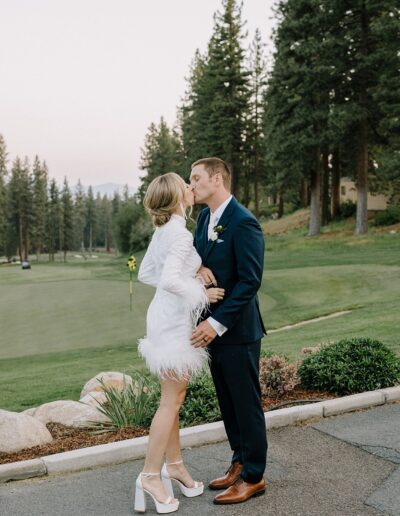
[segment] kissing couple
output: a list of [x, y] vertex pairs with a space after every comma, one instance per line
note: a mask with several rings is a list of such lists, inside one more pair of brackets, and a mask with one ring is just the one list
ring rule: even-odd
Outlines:
[[[157, 177], [149, 184], [143, 203], [152, 218], [155, 230], [139, 269], [138, 280], [157, 289], [148, 309], [146, 336], [139, 341], [138, 350], [152, 373], [158, 376], [161, 384], [161, 400], [150, 427], [147, 452], [143, 469], [136, 481], [135, 510], [143, 513], [146, 509], [146, 496], [152, 497], [158, 513], [169, 513], [178, 510], [180, 502], [174, 497], [173, 484], [177, 486], [183, 495], [190, 498], [204, 494], [204, 483], [193, 480], [183, 461], [179, 438], [179, 411], [184, 401], [188, 381], [209, 364], [227, 436], [233, 453], [226, 473], [208, 484], [209, 489], [222, 491], [214, 498], [214, 504], [236, 504], [265, 492], [264, 474], [267, 450], [266, 426], [262, 408], [259, 380], [259, 363], [261, 340], [266, 333], [260, 313], [257, 293], [262, 281], [264, 261], [264, 237], [257, 219], [231, 195], [231, 172], [227, 164], [219, 158], [211, 157], [198, 160], [191, 166], [190, 185], [173, 171]], [[185, 226], [194, 203], [207, 205], [199, 214], [194, 236]]]

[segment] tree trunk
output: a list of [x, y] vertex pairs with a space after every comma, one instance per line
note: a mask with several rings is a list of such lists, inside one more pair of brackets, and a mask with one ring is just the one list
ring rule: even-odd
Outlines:
[[322, 197], [322, 225], [326, 225], [331, 221], [330, 204], [329, 190], [330, 182], [330, 172], [329, 163], [328, 158], [329, 160], [328, 148], [324, 148], [322, 160], [323, 164], [323, 174]]
[[306, 208], [309, 204], [308, 199], [308, 184], [307, 179], [303, 178], [300, 183], [299, 194], [300, 201], [300, 205], [302, 208]]
[[254, 175], [254, 210], [256, 218], [258, 219], [260, 215], [259, 204], [259, 187], [258, 176], [258, 172], [257, 170], [258, 166], [257, 163], [255, 168]]
[[92, 255], [92, 247], [93, 229], [92, 224], [90, 224], [89, 227], [89, 251], [91, 257]]
[[24, 260], [23, 259], [23, 231], [22, 222], [20, 218], [19, 219], [19, 253], [20, 261]]
[[321, 187], [320, 154], [320, 147], [316, 146], [315, 150], [314, 165], [311, 171], [310, 184], [311, 195], [310, 204], [310, 218], [309, 231], [308, 236], [314, 236], [319, 235], [320, 231], [321, 221]]
[[[366, 110], [367, 112], [367, 72], [365, 74], [363, 85], [359, 95], [359, 104], [365, 113], [359, 127], [358, 149], [357, 162], [357, 204], [356, 227], [355, 233], [359, 235], [367, 233], [368, 228], [367, 219], [368, 174], [368, 124]], [[361, 5], [361, 54], [366, 60], [369, 51], [368, 46], [368, 39], [369, 23], [365, 1], [364, 0]]]
[[367, 233], [368, 228], [367, 217], [367, 206], [368, 184], [368, 155], [367, 132], [367, 121], [365, 118], [360, 125], [360, 133], [359, 146], [357, 160], [357, 200], [356, 233], [358, 235]]
[[284, 212], [284, 197], [282, 189], [279, 193], [279, 197], [278, 212], [278, 218], [280, 218], [283, 216]]
[[339, 158], [340, 160], [339, 148], [335, 147], [333, 150], [332, 159], [332, 218], [335, 218], [338, 214], [340, 206], [340, 167]]
[[243, 205], [247, 207], [248, 207], [250, 200], [250, 180], [249, 175], [250, 174], [246, 173], [245, 183], [243, 187]]
[[110, 244], [109, 233], [109, 229], [107, 225], [105, 228], [105, 238], [104, 236], [105, 242], [105, 249], [108, 254], [110, 251]]

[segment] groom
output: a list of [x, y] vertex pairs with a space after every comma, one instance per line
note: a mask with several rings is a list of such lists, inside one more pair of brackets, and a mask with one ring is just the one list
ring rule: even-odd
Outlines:
[[219, 158], [211, 157], [193, 162], [190, 178], [196, 204], [208, 205], [199, 215], [195, 233], [194, 244], [202, 259], [202, 265], [199, 274], [207, 286], [217, 285], [225, 290], [224, 300], [210, 306], [210, 315], [198, 325], [191, 338], [194, 347], [208, 347], [211, 358], [211, 371], [226, 431], [233, 454], [231, 464], [225, 475], [209, 483], [210, 489], [224, 490], [213, 499], [215, 504], [230, 504], [242, 502], [265, 492], [265, 482], [263, 478], [266, 462], [267, 445], [265, 420], [262, 408], [259, 380], [259, 360], [261, 339], [266, 332], [260, 314], [257, 293], [262, 281], [264, 258], [264, 239], [258, 220], [230, 194], [231, 173], [226, 163]]

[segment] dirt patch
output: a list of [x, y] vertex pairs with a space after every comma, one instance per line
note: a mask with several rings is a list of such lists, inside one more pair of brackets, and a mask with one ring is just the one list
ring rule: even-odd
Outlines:
[[[55, 440], [51, 443], [46, 445], [34, 447], [13, 453], [0, 453], [0, 464], [15, 462], [25, 460], [34, 459], [53, 454], [103, 444], [110, 443], [147, 435], [148, 429], [140, 427], [135, 427], [123, 429], [115, 432], [110, 432], [94, 435], [89, 433], [87, 430], [70, 427], [55, 423], [49, 423], [46, 425]], [[263, 409], [266, 411], [283, 406], [287, 407], [293, 405], [297, 405], [299, 401], [313, 401], [333, 398], [335, 395], [330, 393], [315, 391], [308, 391], [298, 387], [293, 391], [278, 398], [263, 398]]]
[[289, 215], [285, 216], [280, 219], [274, 220], [270, 220], [262, 225], [262, 229], [266, 235], [274, 235], [290, 233], [291, 231], [307, 227], [309, 223], [310, 215], [309, 209], [301, 209]]

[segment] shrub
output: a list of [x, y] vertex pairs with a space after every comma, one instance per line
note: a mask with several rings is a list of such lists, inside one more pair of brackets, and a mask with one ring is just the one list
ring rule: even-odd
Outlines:
[[357, 208], [357, 204], [351, 200], [347, 200], [339, 205], [338, 213], [336, 217], [335, 218], [340, 220], [348, 218], [355, 216]]
[[400, 359], [381, 342], [367, 338], [355, 338], [351, 339], [344, 339], [326, 347], [304, 359], [297, 371], [302, 384], [305, 388], [335, 392], [341, 394], [357, 393], [391, 386], [400, 380]]
[[188, 385], [186, 399], [180, 411], [180, 418], [181, 426], [186, 426], [217, 421], [221, 419], [221, 416], [214, 385], [210, 374], [204, 373], [196, 377], [191, 380]]
[[400, 206], [392, 206], [387, 208], [385, 211], [379, 212], [375, 215], [374, 224], [376, 226], [383, 226], [395, 224], [400, 222]]
[[277, 355], [275, 355], [268, 357], [262, 357], [260, 360], [260, 384], [263, 397], [264, 396], [280, 397], [286, 393], [292, 391], [300, 382], [300, 381], [297, 375], [297, 364], [289, 363], [288, 359]]

